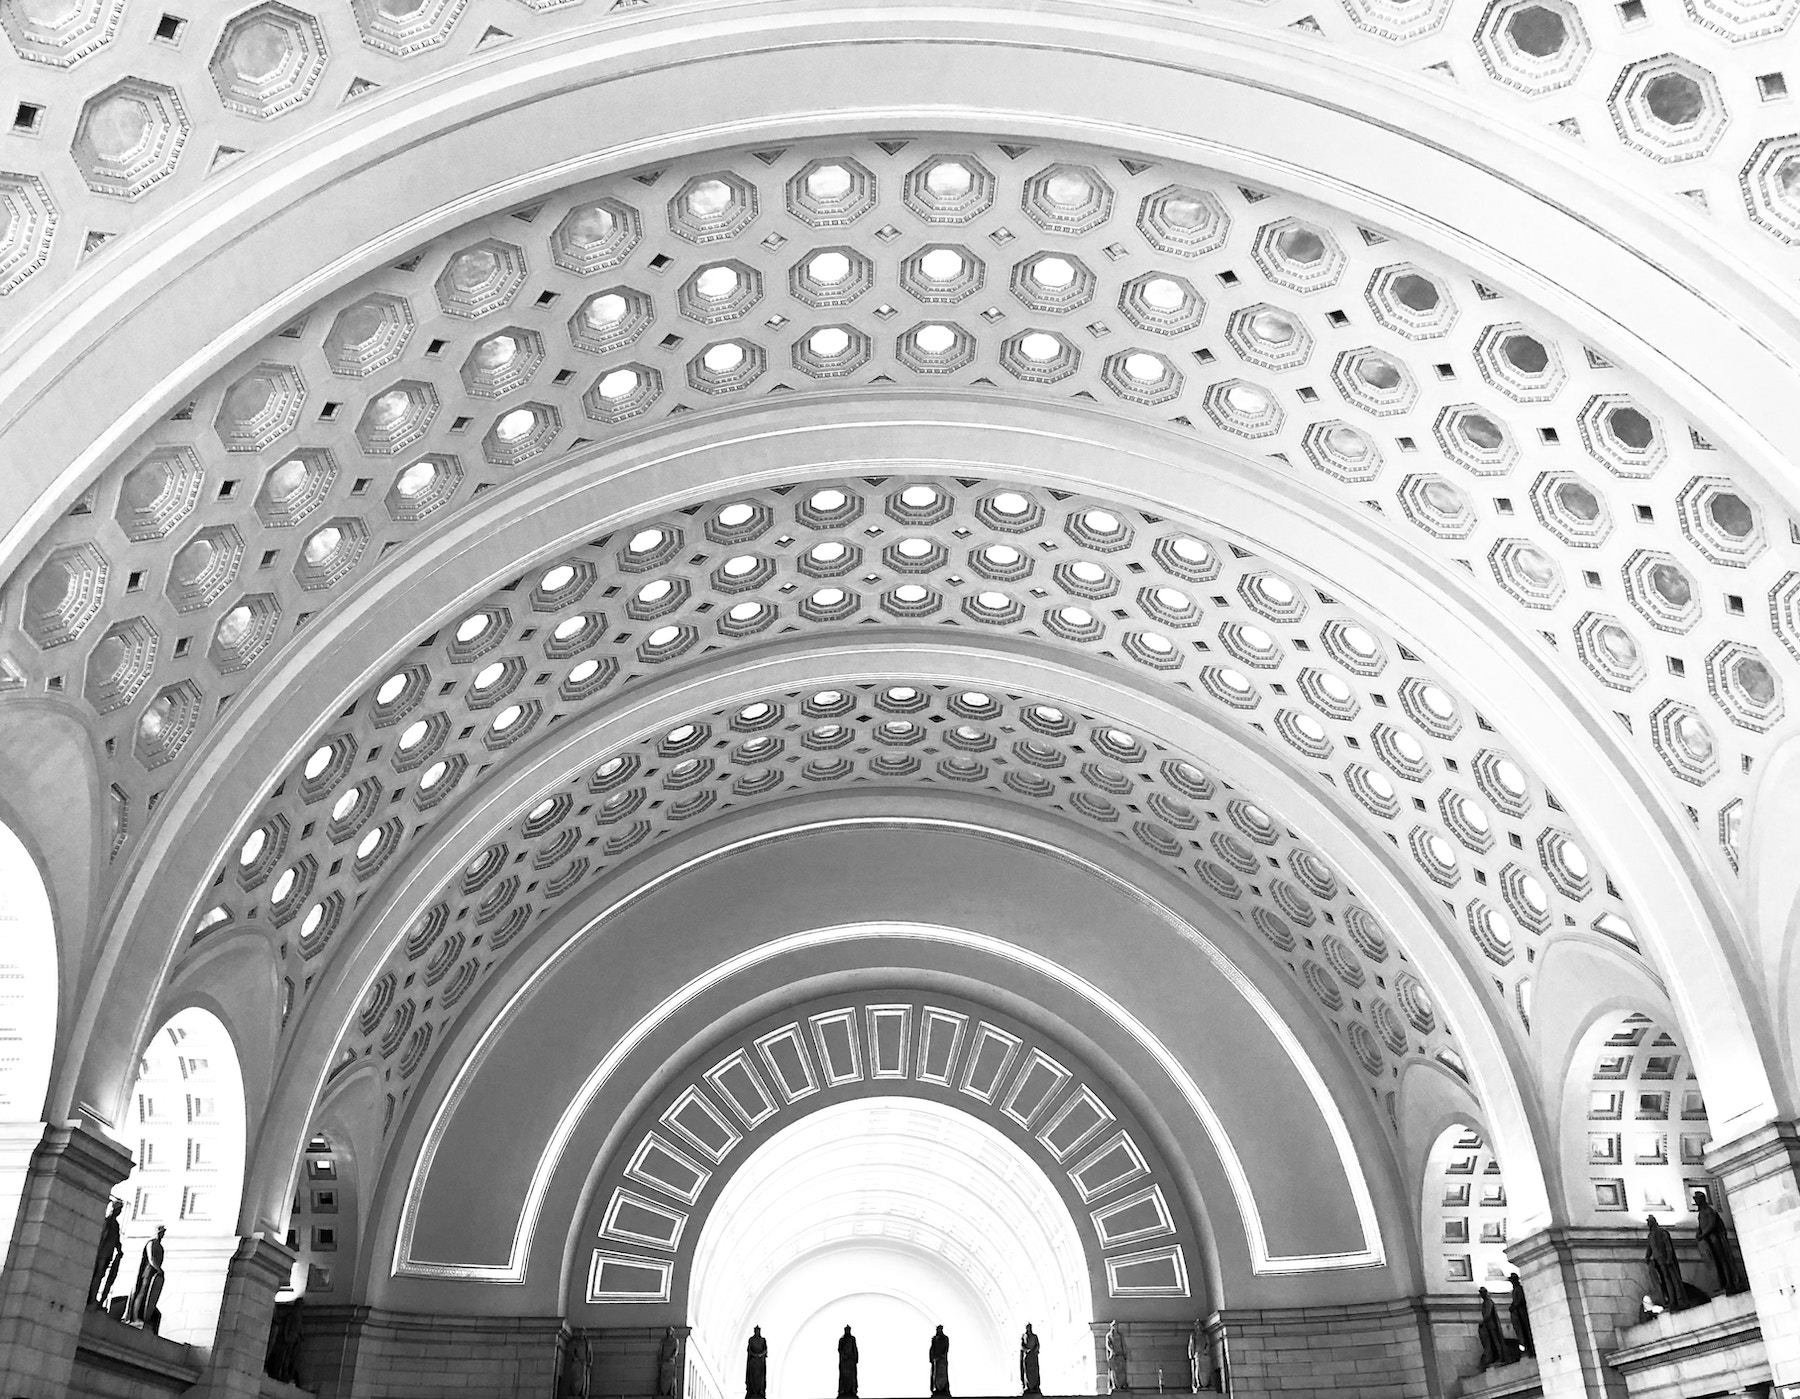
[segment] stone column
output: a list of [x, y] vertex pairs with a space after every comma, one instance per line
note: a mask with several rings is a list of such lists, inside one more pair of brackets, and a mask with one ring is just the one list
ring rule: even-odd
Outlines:
[[[173, 1228], [165, 1238], [165, 1282], [158, 1306], [161, 1313], [160, 1334], [169, 1340], [204, 1348], [214, 1345], [230, 1268], [241, 1242], [235, 1233], [216, 1234], [178, 1233]], [[135, 1270], [139, 1262], [137, 1249], [127, 1259], [128, 1268]]]
[[1782, 1399], [1800, 1399], [1800, 1124], [1778, 1120], [1731, 1142], [1717, 1145], [1705, 1155], [1707, 1169], [1723, 1180], [1750, 1290], [1755, 1302], [1775, 1394]]
[[0, 1267], [5, 1265], [19, 1208], [30, 1172], [31, 1161], [44, 1135], [46, 1124], [42, 1122], [0, 1122]]
[[32, 1155], [13, 1227], [4, 1272], [0, 1274], [0, 1392], [12, 1399], [58, 1399], [68, 1391], [86, 1309], [87, 1293], [107, 1202], [114, 1187], [131, 1172], [130, 1153], [81, 1122], [46, 1128]]
[[1605, 1363], [1605, 1354], [1615, 1348], [1616, 1330], [1636, 1323], [1647, 1288], [1646, 1237], [1642, 1227], [1613, 1228], [1552, 1226], [1510, 1244], [1505, 1251], [1524, 1283], [1544, 1399], [1627, 1399], [1624, 1378]]
[[191, 1399], [253, 1399], [260, 1394], [277, 1292], [290, 1281], [295, 1254], [284, 1246], [260, 1234], [240, 1238], [226, 1268], [210, 1363]]

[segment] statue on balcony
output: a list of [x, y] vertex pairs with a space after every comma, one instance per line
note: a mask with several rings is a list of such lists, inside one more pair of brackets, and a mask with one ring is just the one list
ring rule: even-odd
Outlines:
[[1653, 1215], [1647, 1218], [1648, 1238], [1645, 1259], [1649, 1266], [1652, 1292], [1658, 1304], [1669, 1310], [1678, 1310], [1686, 1305], [1686, 1290], [1672, 1237]]
[[1731, 1294], [1741, 1290], [1727, 1230], [1722, 1217], [1713, 1209], [1706, 1191], [1695, 1191], [1693, 1197], [1697, 1218], [1697, 1236], [1702, 1258], [1710, 1266], [1717, 1281], [1719, 1293]]
[[166, 1233], [166, 1226], [158, 1225], [153, 1238], [146, 1243], [141, 1256], [140, 1265], [124, 1320], [154, 1334], [159, 1334], [161, 1317], [159, 1305], [165, 1279], [165, 1249], [162, 1241]]
[[1040, 1340], [1028, 1322], [1020, 1342], [1019, 1373], [1022, 1396], [1041, 1396]]
[[838, 1343], [838, 1399], [857, 1399], [858, 1387], [857, 1371], [858, 1361], [858, 1347], [850, 1326], [846, 1325]]
[[769, 1348], [767, 1340], [763, 1337], [759, 1326], [755, 1326], [747, 1344], [745, 1389], [747, 1399], [766, 1399], [767, 1385], [767, 1361]]
[[1486, 1286], [1477, 1289], [1480, 1300], [1480, 1316], [1477, 1333], [1480, 1350], [1480, 1363], [1483, 1370], [1510, 1363], [1517, 1357], [1514, 1345], [1505, 1335], [1495, 1302]]
[[657, 1395], [664, 1399], [677, 1399], [681, 1391], [681, 1340], [672, 1325], [666, 1328], [659, 1351]]
[[1107, 1363], [1108, 1393], [1130, 1392], [1128, 1373], [1128, 1355], [1125, 1337], [1114, 1319], [1105, 1335], [1105, 1354]]
[[124, 1202], [113, 1198], [107, 1206], [90, 1283], [88, 1302], [92, 1308], [104, 1309], [111, 1293], [123, 1255], [119, 1220]]
[[1196, 1319], [1191, 1330], [1187, 1346], [1190, 1371], [1191, 1392], [1197, 1394], [1211, 1391], [1217, 1387], [1212, 1362], [1210, 1344], [1201, 1321]]
[[951, 1393], [948, 1376], [948, 1359], [949, 1341], [942, 1325], [938, 1325], [929, 1345], [930, 1394], [936, 1399], [938, 1395], [948, 1399]]
[[265, 1374], [280, 1382], [293, 1385], [299, 1385], [298, 1352], [304, 1338], [303, 1321], [304, 1297], [297, 1297], [293, 1302], [276, 1304], [272, 1320], [270, 1341], [265, 1358]]
[[1536, 1353], [1524, 1290], [1519, 1274], [1515, 1272], [1509, 1274], [1509, 1282], [1512, 1288], [1512, 1295], [1509, 1307], [1509, 1313], [1516, 1341], [1525, 1356], [1535, 1357]]

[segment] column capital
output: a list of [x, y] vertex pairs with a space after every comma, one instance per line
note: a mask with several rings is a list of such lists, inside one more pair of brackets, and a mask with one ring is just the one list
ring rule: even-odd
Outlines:
[[85, 1121], [72, 1120], [45, 1128], [36, 1151], [45, 1162], [56, 1161], [56, 1172], [101, 1198], [109, 1196], [113, 1188], [129, 1176], [134, 1164], [131, 1152]]
[[1623, 1226], [1569, 1225], [1550, 1225], [1505, 1245], [1505, 1255], [1521, 1273], [1555, 1260], [1564, 1261], [1574, 1259], [1641, 1261], [1647, 1242], [1643, 1225], [1633, 1224]]
[[265, 1282], [277, 1291], [288, 1284], [298, 1254], [270, 1234], [259, 1232], [241, 1237], [232, 1259], [232, 1269], [250, 1279]]
[[1728, 1190], [1779, 1173], [1800, 1174], [1800, 1123], [1776, 1119], [1727, 1142], [1715, 1142], [1705, 1153], [1704, 1161], [1707, 1169], [1725, 1180]]

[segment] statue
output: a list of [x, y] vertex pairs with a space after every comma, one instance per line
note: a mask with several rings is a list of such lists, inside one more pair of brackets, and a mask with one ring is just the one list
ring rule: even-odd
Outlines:
[[1114, 1319], [1105, 1335], [1105, 1354], [1107, 1363], [1108, 1393], [1130, 1392], [1128, 1374], [1128, 1356], [1125, 1338]]
[[760, 1326], [755, 1326], [747, 1345], [745, 1389], [747, 1399], [766, 1399], [768, 1343], [761, 1333]]
[[1197, 1394], [1213, 1390], [1215, 1386], [1210, 1345], [1201, 1321], [1196, 1318], [1188, 1340], [1191, 1392]]
[[942, 1325], [938, 1325], [929, 1345], [930, 1393], [933, 1397], [943, 1396], [947, 1399], [951, 1394], [948, 1376], [948, 1361], [949, 1341]]
[[123, 1201], [112, 1199], [107, 1206], [97, 1250], [88, 1296], [89, 1306], [104, 1310], [114, 1284], [123, 1255], [119, 1219], [123, 1206]]
[[858, 1385], [857, 1376], [858, 1348], [850, 1326], [846, 1325], [838, 1343], [838, 1368], [839, 1374], [837, 1399], [857, 1399]]
[[167, 1227], [158, 1225], [153, 1238], [145, 1245], [126, 1314], [125, 1320], [155, 1334], [159, 1333], [161, 1316], [158, 1306], [165, 1279], [165, 1249], [162, 1241]]
[[1483, 1370], [1510, 1363], [1517, 1358], [1516, 1346], [1505, 1335], [1494, 1300], [1485, 1286], [1478, 1289], [1480, 1300], [1480, 1318], [1477, 1334], [1480, 1347], [1480, 1363]]
[[1697, 1237], [1700, 1247], [1702, 1259], [1710, 1265], [1718, 1284], [1719, 1292], [1728, 1294], [1739, 1291], [1728, 1233], [1721, 1216], [1713, 1209], [1705, 1191], [1695, 1191], [1693, 1197], [1697, 1218]]
[[1526, 1356], [1535, 1357], [1536, 1353], [1522, 1282], [1518, 1273], [1514, 1272], [1508, 1275], [1513, 1294], [1508, 1309], [1517, 1343]]
[[565, 1399], [590, 1399], [592, 1363], [591, 1344], [586, 1332], [578, 1332], [572, 1337], [566, 1350], [566, 1367], [561, 1392]]
[[1647, 1218], [1648, 1240], [1645, 1258], [1650, 1267], [1650, 1280], [1656, 1300], [1667, 1310], [1680, 1310], [1685, 1304], [1685, 1288], [1672, 1237], [1653, 1215]]
[[299, 1385], [298, 1353], [303, 1337], [303, 1298], [296, 1298], [293, 1302], [276, 1305], [272, 1319], [270, 1343], [265, 1357], [265, 1372], [269, 1377], [286, 1384]]
[[1020, 1343], [1019, 1364], [1019, 1375], [1022, 1396], [1041, 1396], [1040, 1342], [1031, 1325], [1027, 1323]]
[[657, 1395], [665, 1399], [675, 1399], [680, 1393], [680, 1373], [681, 1341], [673, 1326], [668, 1326], [659, 1349]]

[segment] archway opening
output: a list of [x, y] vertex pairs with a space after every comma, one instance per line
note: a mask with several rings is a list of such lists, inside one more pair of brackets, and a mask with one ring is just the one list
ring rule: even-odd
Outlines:
[[234, 1249], [246, 1151], [245, 1101], [238, 1058], [230, 1034], [216, 1016], [201, 1007], [189, 1007], [172, 1016], [149, 1041], [142, 1055], [130, 1107], [135, 1170], [118, 1189], [126, 1204], [122, 1221], [123, 1259], [114, 1295], [130, 1299], [146, 1246], [162, 1226], [165, 1278], [158, 1306], [161, 1335], [192, 1344], [212, 1345], [229, 1261]]
[[847, 1323], [859, 1338], [861, 1394], [871, 1399], [924, 1392], [931, 1329], [941, 1323], [951, 1338], [951, 1383], [955, 1393], [1016, 1393], [1018, 1339], [1028, 1321], [1040, 1337], [1043, 1390], [1051, 1394], [1093, 1393], [1092, 1304], [1087, 1260], [1073, 1219], [1043, 1171], [1002, 1133], [957, 1108], [925, 1099], [874, 1096], [822, 1108], [764, 1143], [731, 1177], [709, 1215], [695, 1249], [690, 1298], [695, 1390], [726, 1395], [741, 1387], [745, 1340], [757, 1325], [770, 1343], [769, 1399], [816, 1399], [836, 1393], [837, 1339]]
[[1460, 1122], [1443, 1130], [1429, 1154], [1422, 1190], [1424, 1252], [1431, 1289], [1455, 1292], [1506, 1283], [1512, 1269], [1504, 1251], [1508, 1238], [1508, 1199], [1500, 1164], [1479, 1129]]

